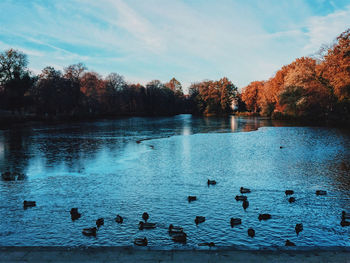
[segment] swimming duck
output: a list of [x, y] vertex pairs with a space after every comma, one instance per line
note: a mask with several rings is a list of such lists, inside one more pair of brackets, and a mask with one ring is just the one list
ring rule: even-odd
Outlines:
[[205, 217], [203, 216], [196, 216], [195, 221], [196, 225], [200, 224], [201, 223], [205, 222]]
[[96, 220], [96, 225], [98, 228], [103, 225], [104, 225], [104, 219], [102, 218], [100, 218]]
[[341, 224], [342, 227], [349, 226], [350, 226], [350, 222], [345, 220], [346, 219], [342, 219]]
[[142, 218], [146, 223], [149, 218], [149, 214], [146, 212], [145, 211], [142, 215]]
[[294, 194], [294, 191], [292, 190], [286, 190], [285, 193], [286, 195], [290, 195]]
[[316, 195], [327, 195], [327, 192], [324, 190], [316, 190]]
[[72, 208], [70, 211], [70, 213], [72, 221], [79, 219], [81, 216], [82, 215], [78, 212], [78, 208]]
[[216, 181], [214, 180], [209, 180], [209, 178], [207, 182], [208, 186], [211, 185], [216, 185]]
[[280, 145], [280, 149], [283, 149], [285, 147], [281, 146]]
[[31, 207], [35, 207], [36, 206], [36, 202], [34, 201], [26, 201], [26, 199], [23, 203], [24, 210], [25, 209]]
[[156, 228], [156, 223], [152, 223], [146, 222], [145, 223], [141, 221], [139, 223], [139, 228], [140, 230], [147, 229], [152, 229]]
[[235, 199], [237, 200], [235, 201], [243, 201], [247, 200], [247, 196], [240, 195], [236, 195]]
[[179, 234], [183, 232], [183, 228], [182, 227], [174, 226], [171, 224], [170, 223], [168, 230], [170, 235], [171, 234]]
[[122, 217], [118, 214], [115, 219], [116, 222], [120, 224], [123, 223], [123, 217]]
[[203, 246], [214, 247], [215, 245], [215, 243], [213, 242], [207, 242], [203, 243], [199, 243], [198, 246]]
[[231, 217], [230, 222], [231, 227], [235, 227], [233, 226], [238, 225], [242, 223], [241, 219], [239, 218], [232, 218]]
[[288, 199], [289, 203], [292, 203], [296, 201], [295, 197], [291, 197]]
[[266, 220], [271, 219], [271, 215], [269, 214], [259, 214], [259, 218], [258, 216], [259, 221], [264, 220]]
[[253, 237], [255, 236], [255, 230], [253, 228], [249, 228], [248, 231], [248, 236]]
[[96, 236], [97, 230], [97, 228], [95, 227], [91, 227], [93, 228], [87, 228], [83, 229], [82, 233], [84, 234], [82, 235], [89, 236]]
[[299, 234], [303, 229], [303, 224], [301, 223], [297, 224], [296, 223], [295, 230], [296, 234], [299, 235]]
[[346, 219], [350, 220], [350, 214], [349, 214], [344, 211], [342, 211], [342, 219], [346, 220]]
[[196, 201], [197, 199], [197, 197], [195, 196], [188, 196], [188, 202]]
[[247, 188], [241, 187], [240, 190], [241, 195], [242, 194], [246, 193], [250, 193], [251, 191], [251, 190]]
[[249, 206], [249, 202], [246, 200], [244, 200], [242, 204], [242, 206], [244, 209], [245, 211]]
[[290, 240], [286, 240], [285, 245], [286, 246], [295, 246], [295, 243], [291, 242]]
[[134, 244], [138, 246], [146, 246], [148, 245], [148, 241], [146, 237], [142, 238], [137, 238], [134, 240]]
[[175, 242], [182, 243], [186, 243], [187, 241], [187, 234], [183, 232], [180, 233], [172, 236], [172, 240]]

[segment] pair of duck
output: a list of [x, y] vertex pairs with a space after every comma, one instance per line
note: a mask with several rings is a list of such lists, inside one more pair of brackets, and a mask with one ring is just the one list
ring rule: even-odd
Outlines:
[[[243, 201], [242, 206], [245, 211], [249, 206], [249, 201], [247, 200], [247, 196], [241, 195], [236, 195], [235, 199], [237, 200], [235, 201]], [[251, 190], [247, 188], [241, 187], [240, 189], [240, 193], [243, 194], [250, 193], [251, 191]]]
[[170, 236], [171, 234], [173, 242], [186, 243], [187, 241], [187, 234], [184, 232], [182, 227], [171, 225], [173, 224], [170, 224], [168, 230]]
[[102, 218], [100, 218], [96, 220], [96, 226], [98, 227], [84, 228], [82, 232], [84, 234], [82, 235], [89, 236], [95, 236], [96, 238], [97, 231], [103, 224], [104, 226], [104, 219]]
[[[291, 195], [295, 194], [294, 193], [294, 191], [292, 190], [286, 190], [285, 192], [286, 196]], [[290, 202], [288, 203], [292, 203], [296, 201], [296, 198], [294, 197], [289, 197], [288, 201]]]

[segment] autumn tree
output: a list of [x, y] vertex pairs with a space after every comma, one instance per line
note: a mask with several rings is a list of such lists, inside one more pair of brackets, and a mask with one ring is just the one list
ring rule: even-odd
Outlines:
[[253, 82], [252, 82], [242, 90], [241, 97], [242, 95], [242, 101], [245, 103], [247, 110], [255, 113], [260, 111], [260, 108], [258, 104], [259, 96], [259, 94], [263, 91], [265, 82], [263, 81], [255, 81]]

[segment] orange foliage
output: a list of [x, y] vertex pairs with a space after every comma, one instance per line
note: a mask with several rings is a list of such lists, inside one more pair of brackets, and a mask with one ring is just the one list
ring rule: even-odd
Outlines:
[[258, 112], [259, 110], [258, 102], [260, 93], [261, 91], [262, 93], [265, 83], [264, 81], [254, 81], [244, 88], [243, 88], [241, 96], [242, 100], [246, 105], [247, 109], [248, 110], [252, 112]]

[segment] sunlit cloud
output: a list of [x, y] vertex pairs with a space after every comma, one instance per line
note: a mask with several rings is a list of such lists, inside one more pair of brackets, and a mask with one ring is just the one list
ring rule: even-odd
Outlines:
[[105, 75], [111, 72], [117, 72], [125, 76], [128, 81], [144, 83], [155, 78], [165, 82], [175, 76], [186, 86], [193, 82], [205, 79], [217, 79], [226, 76], [241, 88], [251, 81], [265, 79], [272, 76], [281, 66], [292, 62], [295, 58], [312, 54], [323, 44], [328, 44], [350, 25], [350, 7], [346, 1], [273, 1], [210, 1], [108, 0], [93, 1], [89, 0], [53, 1], [46, 2], [37, 0], [29, 1], [6, 0], [0, 3], [0, 9], [4, 11], [0, 19], [0, 49], [14, 47], [28, 54], [31, 68], [37, 70], [49, 65], [55, 65], [60, 69], [72, 63], [83, 62], [91, 69]]

